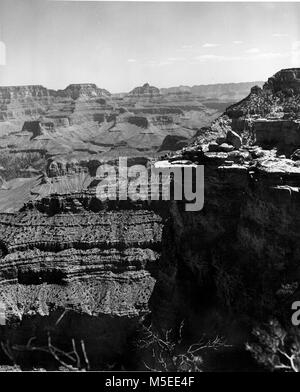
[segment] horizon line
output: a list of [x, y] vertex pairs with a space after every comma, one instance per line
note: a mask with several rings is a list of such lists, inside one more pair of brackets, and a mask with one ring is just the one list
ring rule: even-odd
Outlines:
[[[126, 93], [126, 91], [122, 91], [116, 92], [111, 93], [111, 91], [104, 87], [100, 87], [94, 82], [82, 82], [80, 83], [72, 83], [66, 84], [64, 88], [50, 88], [38, 83], [34, 84], [18, 84], [4, 85], [0, 85], [0, 88], [23, 87], [30, 87], [39, 86], [44, 88], [48, 90], [58, 91], [62, 91], [69, 87], [69, 86], [94, 85], [98, 88], [102, 90], [106, 90], [112, 94], [119, 94]], [[167, 87], [159, 87], [155, 86], [148, 82], [136, 86], [132, 88], [129, 92], [137, 87], [141, 87], [148, 83], [152, 87], [158, 88], [160, 90], [173, 88], [180, 87], [189, 87], [189, 88], [202, 86], [225, 85], [231, 84], [238, 85], [236, 84], [259, 83], [265, 83], [265, 80], [254, 80], [250, 81], [230, 82], [205, 83], [195, 84], [191, 85], [185, 84], [172, 85]]]

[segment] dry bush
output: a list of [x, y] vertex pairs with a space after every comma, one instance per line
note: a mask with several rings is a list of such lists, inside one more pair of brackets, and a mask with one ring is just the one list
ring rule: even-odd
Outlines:
[[270, 320], [269, 323], [262, 328], [257, 327], [252, 331], [255, 338], [255, 343], [247, 343], [246, 349], [250, 351], [258, 363], [263, 365], [269, 370], [273, 371], [300, 372], [300, 336], [299, 332], [296, 328], [292, 328], [287, 332], [280, 324], [277, 320]]
[[142, 333], [143, 337], [139, 340], [138, 346], [143, 349], [150, 350], [152, 358], [150, 364], [144, 362], [145, 367], [150, 371], [167, 372], [202, 372], [203, 358], [201, 354], [208, 350], [216, 350], [221, 348], [228, 347], [222, 338], [217, 337], [213, 340], [208, 341], [202, 340], [190, 345], [186, 348], [184, 344], [182, 344], [184, 323], [181, 322], [177, 338], [175, 337], [172, 329], [163, 333], [154, 332], [152, 326], [148, 327], [143, 327]]
[[5, 342], [1, 342], [1, 347], [3, 351], [16, 367], [18, 365], [17, 354], [20, 352], [43, 352], [51, 355], [61, 366], [62, 370], [77, 371], [83, 371], [90, 370], [90, 365], [88, 357], [86, 352], [84, 340], [80, 341], [79, 349], [74, 339], [71, 340], [72, 350], [68, 352], [62, 350], [53, 345], [51, 339], [51, 335], [48, 333], [47, 346], [38, 346], [34, 345], [35, 337], [29, 339], [26, 345], [19, 345], [15, 344], [11, 345], [9, 341]]

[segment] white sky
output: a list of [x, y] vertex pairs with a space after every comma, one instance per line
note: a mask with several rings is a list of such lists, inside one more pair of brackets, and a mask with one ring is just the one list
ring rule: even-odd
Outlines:
[[69, 1], [61, 2], [41, 0], [1, 0], [0, 5], [0, 47], [0, 85], [41, 84], [49, 88], [62, 88], [71, 83], [92, 82], [113, 92], [127, 91], [138, 85], [148, 82], [158, 87], [244, 81], [264, 80], [282, 68], [300, 66], [300, 3], [215, 3], [211, 2], [175, 3], [145, 2], [141, 3], [127, 2], [75, 2]]

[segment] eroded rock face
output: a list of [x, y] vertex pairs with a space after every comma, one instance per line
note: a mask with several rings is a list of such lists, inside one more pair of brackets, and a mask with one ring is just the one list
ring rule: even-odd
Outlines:
[[290, 155], [292, 152], [300, 146], [300, 121], [296, 120], [271, 120], [261, 119], [259, 120], [255, 120], [253, 124], [256, 139], [256, 143], [263, 146], [277, 147], [282, 152]]
[[[198, 155], [197, 164], [205, 164], [205, 198], [203, 211], [195, 212], [186, 212], [180, 202], [172, 203], [171, 212], [169, 245], [164, 243], [165, 251], [171, 257], [162, 266], [153, 299], [153, 320], [167, 329], [175, 325], [178, 320], [184, 320], [191, 325], [190, 330], [196, 335], [200, 331], [208, 336], [223, 334], [234, 347], [244, 347], [246, 341], [250, 339], [252, 327], [258, 322], [264, 322], [270, 317], [277, 317], [290, 323], [290, 295], [299, 296], [300, 271], [298, 262], [300, 251], [300, 220], [298, 219], [300, 210], [300, 169], [294, 162], [288, 159], [279, 158], [267, 151], [259, 157], [257, 147], [247, 151], [219, 152], [204, 152], [202, 156]], [[292, 293], [280, 294], [285, 285], [294, 288]], [[163, 319], [161, 313], [166, 315]]]
[[82, 166], [79, 161], [75, 159], [71, 159], [70, 161], [67, 161], [63, 159], [49, 159], [47, 163], [46, 170], [47, 176], [50, 177], [64, 176], [68, 174], [82, 173], [88, 171], [87, 167]]
[[130, 96], [149, 97], [158, 96], [160, 95], [160, 91], [157, 87], [151, 86], [150, 87], [149, 83], [145, 83], [143, 86], [134, 88], [129, 94]]
[[281, 91], [285, 91], [289, 89], [296, 93], [300, 93], [300, 68], [292, 68], [288, 69], [284, 69], [280, 71], [270, 78], [268, 80], [265, 84], [263, 88], [265, 89], [269, 89], [275, 92]]
[[49, 105], [53, 100], [48, 90], [42, 86], [36, 85], [30, 86], [22, 86], [0, 87], [0, 121], [6, 121], [11, 119], [20, 118], [26, 116], [38, 116], [43, 114], [43, 107]]
[[[79, 98], [88, 98], [101, 97], [101, 98], [110, 96], [110, 92], [104, 89], [102, 89], [98, 88], [95, 84], [91, 84], [88, 83], [84, 84], [72, 84], [68, 86], [64, 90], [60, 90], [56, 93], [59, 95], [66, 95], [64, 96], [70, 97], [75, 100]], [[105, 105], [106, 101], [105, 100], [104, 102], [99, 102]]]
[[40, 85], [29, 85], [27, 86], [18, 86], [0, 87], [0, 98], [3, 100], [15, 99], [16, 98], [38, 97], [42, 98], [51, 96], [49, 90], [44, 87]]
[[[36, 322], [39, 326], [37, 334], [41, 337], [43, 331], [53, 331], [53, 335], [64, 344], [69, 333], [65, 328], [71, 328], [75, 337], [84, 336], [90, 349], [90, 353], [97, 363], [115, 359], [125, 348], [127, 340], [136, 330], [141, 319], [149, 313], [149, 302], [154, 288], [161, 251], [162, 232], [163, 222], [160, 214], [149, 209], [135, 210], [130, 209], [92, 212], [81, 206], [77, 213], [63, 213], [58, 203], [55, 214], [42, 213], [31, 204], [21, 212], [14, 214], [0, 214], [1, 255], [0, 260], [0, 301], [5, 306], [6, 324], [5, 333], [14, 341], [29, 339], [28, 332]], [[102, 348], [91, 343], [97, 338], [94, 333], [90, 334], [89, 330], [95, 324], [107, 340]], [[65, 309], [70, 313], [64, 327], [55, 329], [55, 323]], [[12, 333], [9, 326], [13, 323], [17, 323], [21, 329], [27, 322], [29, 326], [27, 331]], [[68, 327], [68, 323], [76, 319], [82, 324], [82, 331], [76, 327]], [[112, 332], [109, 336], [104, 332], [107, 328]], [[116, 328], [118, 324], [120, 329], [117, 334]]]
[[[39, 152], [48, 158], [58, 157], [67, 160], [74, 158], [80, 160], [105, 159], [119, 156], [138, 157], [154, 157], [167, 135], [188, 138], [192, 138], [199, 127], [207, 125], [221, 113], [219, 108], [211, 108], [203, 104], [200, 98], [172, 95], [161, 95], [159, 89], [148, 84], [134, 89], [131, 93], [111, 95], [108, 91], [90, 83], [72, 84], [61, 90], [51, 90], [41, 86], [24, 86], [0, 87], [0, 149], [8, 154]], [[39, 126], [35, 128], [33, 123], [39, 122]]]
[[226, 110], [226, 114], [232, 119], [236, 119], [248, 116], [255, 116], [258, 118], [273, 118], [295, 119], [299, 118], [300, 88], [300, 81], [299, 77], [300, 73], [300, 68], [294, 68], [292, 69], [284, 69], [275, 74], [273, 77], [269, 78], [267, 83], [264, 84], [263, 89], [257, 88], [253, 88], [250, 93], [246, 98], [239, 102], [230, 106]]
[[39, 85], [0, 87], [0, 121], [4, 121], [28, 118], [29, 120], [32, 116], [35, 120], [40, 116], [47, 115], [54, 118], [60, 118], [65, 126], [66, 120], [66, 113], [71, 116], [74, 111], [88, 109], [81, 104], [75, 102], [90, 100], [90, 111], [95, 108], [99, 110], [101, 107], [101, 103], [92, 101], [101, 98], [109, 98], [110, 94], [107, 90], [98, 88], [95, 84], [71, 84], [63, 90], [51, 90]]
[[[162, 264], [153, 300], [153, 317], [156, 322], [168, 329], [180, 319], [189, 320], [191, 326], [190, 331], [196, 335], [200, 331], [208, 336], [223, 333], [233, 345], [243, 347], [251, 337], [252, 326], [258, 323], [262, 324], [271, 317], [279, 319], [289, 330], [291, 303], [299, 298], [300, 276], [299, 264], [300, 222], [298, 218], [300, 210], [300, 176], [298, 155], [299, 143], [298, 137], [299, 95], [295, 90], [291, 96], [280, 90], [275, 94], [268, 89], [252, 89], [251, 94], [242, 101], [230, 107], [223, 116], [214, 122], [211, 127], [198, 134], [191, 144], [169, 159], [170, 167], [174, 161], [187, 159], [191, 162], [204, 165], [205, 179], [204, 209], [198, 212], [186, 212], [181, 202], [172, 203], [169, 233], [171, 246], [165, 245], [172, 261]], [[229, 142], [227, 135], [233, 133], [238, 136], [239, 142], [233, 151], [224, 149], [224, 143]], [[286, 120], [282, 114], [287, 112], [290, 104], [294, 109], [295, 119]], [[167, 316], [162, 320], [160, 314], [164, 312]]]

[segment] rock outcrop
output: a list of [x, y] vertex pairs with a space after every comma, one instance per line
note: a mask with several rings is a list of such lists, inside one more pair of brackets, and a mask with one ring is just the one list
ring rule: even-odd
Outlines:
[[300, 120], [286, 120], [282, 119], [276, 120], [258, 119], [253, 122], [253, 126], [255, 135], [256, 143], [259, 145], [267, 147], [275, 147], [281, 152], [289, 155], [297, 149], [300, 145]]
[[110, 94], [107, 90], [98, 88], [95, 84], [71, 84], [63, 90], [51, 90], [39, 85], [23, 86], [0, 87], [0, 121], [12, 120], [22, 118], [22, 119], [44, 115], [51, 117], [59, 115], [63, 117], [73, 113], [76, 100], [94, 100], [102, 98], [109, 98]]
[[235, 132], [231, 130], [230, 129], [227, 133], [226, 137], [226, 141], [233, 146], [236, 150], [240, 149], [242, 145], [242, 141], [240, 136]]
[[[79, 98], [96, 98], [94, 97], [107, 98], [111, 96], [110, 92], [104, 89], [98, 88], [95, 84], [87, 83], [85, 84], [71, 84], [68, 86], [63, 90], [58, 90], [57, 92], [53, 91], [51, 92], [54, 96], [56, 95], [68, 97], [73, 98], [71, 99], [76, 100]], [[105, 104], [105, 100], [103, 103]]]
[[160, 95], [160, 91], [157, 87], [151, 86], [150, 87], [149, 83], [145, 83], [143, 86], [137, 87], [132, 90], [129, 94], [129, 96], [144, 97], [146, 98], [151, 97], [156, 97]]
[[299, 67], [292, 69], [284, 69], [278, 72], [265, 83], [262, 89], [256, 87], [251, 89], [250, 93], [246, 98], [239, 102], [230, 106], [226, 110], [226, 114], [232, 119], [240, 118], [247, 115], [265, 118], [292, 118], [294, 119], [299, 117], [300, 97], [299, 79], [300, 71]]
[[288, 92], [290, 90], [295, 93], [300, 93], [300, 68], [291, 68], [289, 69], [285, 69], [280, 71], [270, 78], [268, 80], [264, 85], [264, 89], [270, 90], [275, 93], [280, 91], [284, 92]]

